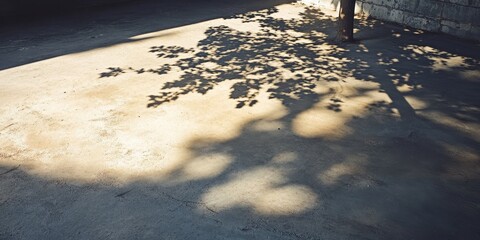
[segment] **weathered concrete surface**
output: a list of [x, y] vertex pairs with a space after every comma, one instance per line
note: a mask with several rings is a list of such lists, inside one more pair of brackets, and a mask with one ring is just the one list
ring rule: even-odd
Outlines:
[[[377, 19], [393, 22], [416, 28], [433, 32], [441, 32], [460, 37], [475, 40], [480, 40], [480, 1], [476, 0], [357, 0], [357, 5], [356, 12], [364, 15], [373, 17]], [[340, 0], [300, 0], [303, 2], [311, 4], [316, 4], [327, 8], [338, 9]]]
[[[331, 41], [335, 30], [332, 18], [318, 10], [279, 2], [241, 1], [227, 7], [224, 2], [193, 3], [189, 9], [151, 3], [83, 16], [76, 16], [2, 29], [0, 58], [0, 239], [374, 239], [478, 239], [480, 218], [479, 109], [479, 46], [452, 38], [394, 26], [371, 20], [359, 22], [358, 44], [338, 45]], [[267, 10], [240, 15], [233, 14], [261, 8]]]
[[61, 0], [2, 0], [0, 3], [0, 21], [13, 21], [21, 19], [26, 17], [33, 16], [43, 16], [54, 13], [58, 14], [64, 11], [68, 11], [81, 9], [85, 9], [93, 7], [97, 7], [106, 5], [122, 3], [135, 0], [67, 0], [69, 1]]

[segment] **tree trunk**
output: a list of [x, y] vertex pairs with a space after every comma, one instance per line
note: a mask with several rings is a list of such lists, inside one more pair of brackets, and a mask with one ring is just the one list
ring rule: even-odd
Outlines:
[[341, 0], [340, 5], [339, 17], [338, 22], [338, 39], [343, 42], [352, 42], [353, 40], [353, 34], [354, 16], [355, 4], [355, 0]]

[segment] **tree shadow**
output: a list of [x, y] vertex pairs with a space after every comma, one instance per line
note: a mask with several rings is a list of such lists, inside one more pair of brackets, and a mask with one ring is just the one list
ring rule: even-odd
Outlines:
[[[265, 91], [270, 94], [270, 98], [279, 99], [287, 106], [292, 99], [302, 98], [314, 94], [314, 87], [321, 82], [340, 81], [352, 77], [361, 81], [374, 81], [382, 85], [380, 91], [385, 91], [392, 100], [392, 106], [401, 111], [401, 117], [411, 118], [416, 114], [396, 88], [404, 86], [413, 90], [407, 94], [412, 96], [425, 95], [424, 91], [435, 90], [446, 87], [445, 78], [434, 79], [440, 74], [454, 76], [456, 68], [465, 71], [475, 71], [479, 65], [478, 58], [464, 51], [459, 55], [419, 44], [436, 36], [424, 37], [421, 30], [403, 29], [397, 26], [385, 29], [382, 22], [357, 20], [359, 44], [339, 44], [334, 41], [335, 19], [312, 7], [307, 7], [299, 18], [289, 19], [276, 18], [272, 16], [279, 11], [274, 8], [232, 16], [226, 19], [240, 19], [244, 23], [258, 23], [261, 29], [255, 32], [237, 30], [225, 25], [211, 27], [205, 32], [206, 38], [200, 41], [195, 49], [187, 49], [180, 46], [153, 46], [150, 51], [160, 58], [176, 59], [174, 63], [166, 64], [154, 69], [129, 69], [139, 74], [146, 73], [167, 74], [174, 69], [183, 73], [179, 80], [165, 83], [159, 94], [149, 95], [148, 107], [156, 107], [190, 93], [205, 94], [219, 84], [226, 81], [232, 81], [230, 98], [237, 100], [237, 108], [256, 105], [259, 91]], [[475, 105], [476, 97], [464, 103], [453, 99], [448, 100], [452, 107], [448, 110], [458, 115], [466, 112], [459, 106]], [[390, 53], [374, 46], [375, 42], [381, 40], [382, 36], [390, 38], [393, 44], [398, 44], [397, 49]], [[458, 89], [479, 88], [475, 81], [464, 81], [460, 79], [455, 83], [462, 85]], [[101, 77], [117, 76], [126, 72], [117, 67], [101, 74]], [[333, 97], [329, 109], [340, 112], [342, 100]], [[464, 98], [466, 94], [454, 93], [448, 96]], [[450, 59], [454, 61], [452, 68], [446, 63]], [[473, 121], [478, 121], [478, 113], [476, 113]], [[376, 39], [364, 36], [377, 35]], [[406, 37], [399, 38], [403, 33]]]
[[[273, 121], [283, 128], [259, 131], [256, 126], [266, 119], [251, 122], [244, 126], [241, 136], [225, 142], [211, 142], [201, 139], [192, 142], [192, 153], [209, 156], [221, 153], [234, 158], [233, 163], [218, 176], [206, 182], [213, 188], [228, 192], [222, 185], [233, 187], [232, 176], [239, 171], [254, 172], [261, 168], [271, 168], [289, 173], [283, 176], [284, 182], [272, 188], [280, 188], [291, 185], [305, 186], [329, 204], [328, 216], [354, 229], [365, 229], [391, 237], [394, 231], [404, 237], [434, 237], [453, 236], [464, 231], [473, 233], [472, 223], [478, 223], [480, 219], [465, 213], [462, 206], [450, 211], [436, 213], [432, 212], [450, 206], [459, 193], [453, 186], [464, 183], [441, 177], [453, 168], [478, 168], [478, 159], [471, 163], [459, 163], [444, 146], [466, 148], [478, 157], [479, 139], [453, 126], [436, 120], [434, 113], [440, 112], [452, 121], [478, 123], [479, 117], [478, 79], [479, 55], [470, 49], [471, 45], [452, 47], [458, 40], [441, 35], [445, 42], [437, 41], [438, 35], [371, 20], [357, 19], [357, 44], [339, 44], [334, 41], [335, 19], [326, 15], [316, 8], [306, 7], [298, 18], [286, 19], [274, 16], [279, 10], [275, 8], [228, 17], [260, 25], [259, 31], [243, 31], [224, 25], [209, 28], [195, 50], [166, 46], [156, 46], [151, 49], [161, 58], [176, 58], [174, 62], [156, 69], [141, 70], [136, 73], [155, 72], [160, 75], [177, 68], [182, 74], [179, 79], [164, 84], [159, 94], [150, 95], [147, 107], [156, 108], [189, 94], [206, 94], [223, 82], [231, 81], [230, 98], [237, 102], [236, 108], [251, 107], [260, 102], [258, 97], [262, 91], [269, 94], [269, 98], [280, 101], [288, 110], [288, 115]], [[327, 131], [336, 132], [335, 126], [351, 130], [339, 138], [318, 135], [311, 138], [299, 137], [297, 122], [300, 115], [312, 110], [319, 110], [319, 105], [333, 113], [351, 114], [352, 118], [341, 125], [334, 125]], [[370, 209], [391, 225], [388, 229], [365, 223], [350, 214], [361, 209]], [[369, 96], [373, 92], [383, 93], [390, 100], [367, 100], [366, 111], [360, 114], [344, 110], [344, 105], [355, 104], [355, 98]], [[347, 86], [353, 82], [378, 85], [374, 88], [357, 88], [355, 93], [342, 93], [342, 86]], [[279, 164], [272, 160], [284, 153], [292, 153], [294, 160]], [[470, 191], [478, 182], [478, 177], [472, 177], [466, 194], [477, 200], [479, 195]], [[316, 88], [323, 85], [329, 86], [333, 82], [339, 83], [340, 88], [332, 88], [326, 93], [319, 93]], [[242, 203], [254, 209], [260, 208], [257, 203], [244, 199]], [[336, 198], [346, 199], [361, 196], [358, 202], [350, 200], [335, 202]], [[415, 217], [408, 213], [400, 213], [402, 209], [420, 213]], [[422, 108], [410, 105], [415, 100], [424, 103]], [[173, 178], [180, 178], [183, 169], [180, 168]], [[426, 178], [419, 175], [422, 171], [431, 173]], [[475, 76], [468, 78], [460, 75], [469, 72]], [[436, 191], [429, 188], [441, 184]], [[206, 192], [200, 198], [209, 199]], [[408, 189], [413, 180], [415, 187]], [[232, 206], [243, 205], [235, 201]], [[453, 223], [452, 218], [462, 223]], [[341, 210], [348, 205], [348, 211]]]
[[[180, 46], [155, 46], [146, 50], [169, 63], [156, 68], [113, 67], [100, 74], [100, 81], [112, 81], [121, 74], [154, 74], [160, 79], [175, 70], [180, 73], [178, 79], [163, 83], [159, 94], [148, 95], [147, 108], [160, 108], [190, 94], [204, 97], [221, 84], [229, 84], [229, 100], [235, 101], [236, 111], [257, 107], [265, 101], [280, 102], [283, 112], [267, 114], [241, 124], [235, 136], [220, 140], [197, 135], [187, 143], [188, 159], [174, 167], [162, 180], [140, 178], [120, 187], [99, 184], [85, 184], [78, 186], [40, 179], [22, 172], [22, 168], [4, 175], [20, 180], [21, 188], [12, 180], [2, 182], [6, 189], [22, 189], [22, 194], [32, 197], [19, 200], [9, 196], [0, 205], [0, 211], [15, 220], [6, 227], [6, 233], [16, 232], [16, 226], [32, 224], [32, 233], [42, 233], [54, 237], [109, 238], [159, 237], [185, 239], [195, 236], [201, 239], [249, 238], [302, 239], [477, 239], [480, 233], [476, 227], [480, 222], [479, 196], [478, 130], [468, 129], [479, 121], [478, 77], [479, 51], [471, 51], [472, 45], [444, 36], [441, 43], [434, 39], [439, 36], [373, 21], [358, 20], [358, 44], [338, 44], [334, 42], [335, 20], [317, 9], [305, 7], [296, 18], [282, 18], [277, 16], [280, 10], [276, 8], [232, 16], [227, 19], [260, 26], [257, 31], [245, 31], [226, 25], [209, 28], [204, 39], [193, 49]], [[35, 218], [25, 220], [13, 217], [19, 213], [35, 212]], [[46, 226], [33, 223], [47, 215]], [[72, 205], [60, 206], [54, 204], [57, 200]], [[50, 226], [76, 226], [53, 230]], [[93, 220], [78, 223], [82, 217]], [[269, 99], [260, 98], [265, 93]]]
[[[223, 82], [231, 81], [229, 97], [237, 102], [236, 108], [252, 107], [259, 103], [258, 97], [262, 91], [268, 93], [270, 99], [280, 101], [287, 110], [287, 115], [277, 119], [260, 119], [247, 123], [238, 137], [227, 141], [214, 142], [209, 139], [194, 139], [191, 144], [191, 152], [199, 158], [224, 154], [233, 158], [232, 162], [221, 174], [210, 179], [195, 181], [199, 185], [208, 185], [209, 189], [198, 194], [195, 198], [207, 202], [216, 211], [231, 217], [250, 208], [249, 214], [266, 215], [246, 229], [258, 228], [265, 229], [289, 220], [293, 216], [321, 222], [302, 222], [307, 227], [302, 236], [284, 231], [286, 235], [302, 238], [326, 237], [315, 228], [332, 224], [339, 229], [341, 237], [388, 238], [431, 238], [480, 236], [474, 225], [480, 222], [479, 217], [467, 212], [470, 199], [480, 199], [474, 190], [479, 183], [478, 172], [478, 134], [465, 132], [457, 123], [478, 123], [480, 114], [478, 90], [479, 51], [471, 51], [472, 44], [441, 35], [445, 42], [437, 41], [438, 35], [371, 20], [358, 19], [356, 25], [358, 42], [354, 44], [338, 43], [334, 41], [335, 19], [312, 7], [306, 7], [297, 18], [287, 19], [276, 17], [277, 8], [232, 16], [228, 19], [240, 19], [244, 23], [254, 23], [260, 26], [259, 31], [243, 31], [224, 25], [209, 28], [194, 50], [168, 46], [156, 46], [151, 49], [159, 58], [175, 58], [174, 62], [156, 69], [133, 70], [137, 73], [155, 72], [161, 76], [175, 69], [182, 72], [180, 79], [164, 84], [159, 94], [149, 95], [148, 108], [156, 108], [190, 94], [206, 94]], [[351, 119], [330, 126], [329, 132], [348, 131], [337, 136], [326, 135], [302, 136], [298, 129], [310, 124], [323, 127], [329, 123], [321, 123], [326, 114], [311, 119], [320, 123], [298, 122], [305, 113], [324, 109], [333, 114], [347, 114]], [[309, 191], [292, 191], [291, 194], [309, 199], [302, 210], [297, 204], [293, 210], [286, 204], [286, 217], [268, 215], [283, 215], [261, 204], [263, 195], [300, 186]], [[282, 176], [279, 182], [264, 188], [256, 195], [238, 186], [248, 185], [252, 178], [261, 186], [263, 179], [253, 173], [268, 175], [269, 171]], [[385, 94], [388, 100], [368, 98], [364, 111], [352, 111], [351, 105], [359, 104], [354, 100], [374, 94]], [[460, 161], [451, 153], [451, 148], [466, 149], [477, 159], [470, 163]], [[453, 171], [470, 171], [469, 177], [448, 177]], [[339, 87], [320, 93], [317, 87], [337, 83]], [[171, 179], [181, 179], [186, 170], [180, 166]], [[343, 93], [341, 89], [356, 82], [354, 93]], [[231, 196], [225, 203], [215, 203], [214, 197]], [[283, 127], [264, 129], [257, 126], [266, 121], [267, 125]], [[320, 196], [322, 203], [312, 200], [311, 196]], [[364, 218], [370, 213], [371, 222]], [[435, 117], [441, 113], [442, 119]]]
[[[330, 42], [326, 35], [320, 35], [314, 30], [325, 28], [334, 24], [333, 20], [327, 17], [319, 9], [307, 8], [300, 19], [288, 20], [278, 19], [270, 16], [278, 11], [274, 8], [232, 16], [227, 19], [240, 19], [245, 23], [253, 22], [261, 25], [261, 30], [257, 32], [242, 31], [223, 25], [209, 28], [205, 33], [207, 37], [199, 42], [196, 50], [184, 48], [180, 46], [153, 46], [149, 52], [155, 53], [159, 58], [178, 58], [176, 62], [172, 64], [166, 64], [156, 69], [131, 69], [137, 73], [155, 73], [162, 75], [174, 70], [179, 70], [183, 72], [180, 79], [165, 84], [158, 95], [150, 95], [148, 107], [157, 107], [163, 104], [177, 99], [181, 96], [191, 93], [205, 94], [219, 84], [225, 81], [233, 81], [230, 97], [237, 100], [237, 108], [254, 105], [259, 101], [255, 98], [264, 87], [272, 99], [281, 99], [284, 104], [288, 105], [291, 100], [305, 97], [314, 94], [312, 90], [317, 81], [339, 81], [344, 76], [336, 76], [345, 64], [342, 60], [326, 54], [344, 50]], [[119, 75], [119, 68], [110, 68], [107, 72], [101, 73], [101, 77]], [[285, 31], [295, 31], [304, 35], [300, 37], [291, 35]], [[180, 55], [192, 53], [190, 57], [179, 58]]]

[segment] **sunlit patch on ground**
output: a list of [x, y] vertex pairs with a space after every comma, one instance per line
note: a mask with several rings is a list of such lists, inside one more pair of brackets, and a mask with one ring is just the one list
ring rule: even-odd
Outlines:
[[225, 184], [214, 187], [205, 193], [202, 199], [207, 204], [220, 211], [230, 208], [245, 207], [252, 208], [260, 214], [273, 215], [286, 215], [299, 214], [313, 208], [318, 204], [317, 195], [306, 186], [299, 185], [285, 184], [285, 174], [282, 174], [278, 169], [266, 167], [258, 167], [260, 168], [250, 170], [236, 174]]

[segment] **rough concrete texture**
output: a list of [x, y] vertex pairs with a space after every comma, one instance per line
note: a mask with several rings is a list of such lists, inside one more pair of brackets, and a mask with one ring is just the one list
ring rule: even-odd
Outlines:
[[2, 0], [0, 3], [0, 24], [5, 21], [9, 22], [21, 20], [29, 17], [46, 16], [46, 15], [63, 13], [74, 10], [83, 10], [88, 11], [89, 8], [121, 3], [135, 0], [67, 0], [69, 1], [61, 0]]
[[356, 44], [338, 44], [334, 43], [335, 23], [328, 11], [278, 1], [178, 2], [170, 5], [148, 2], [82, 15], [75, 15], [4, 27], [0, 34], [0, 239], [480, 239], [480, 170], [479, 166], [480, 116], [480, 46], [443, 35], [426, 33], [373, 20], [357, 20]]
[[[480, 40], [479, 27], [480, 29], [480, 1], [476, 0], [357, 0], [356, 12], [364, 15], [373, 17], [377, 19], [393, 22], [416, 28], [433, 32], [440, 32], [472, 40]], [[301, 2], [318, 5], [322, 7], [338, 10], [339, 6], [340, 0], [301, 0]]]

